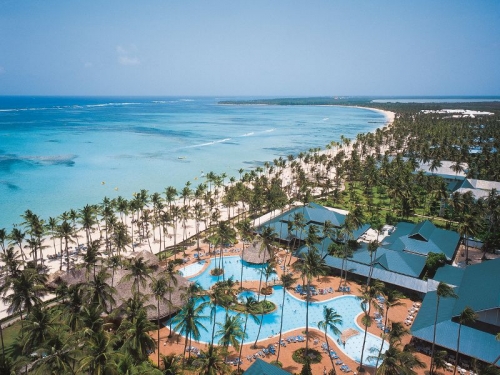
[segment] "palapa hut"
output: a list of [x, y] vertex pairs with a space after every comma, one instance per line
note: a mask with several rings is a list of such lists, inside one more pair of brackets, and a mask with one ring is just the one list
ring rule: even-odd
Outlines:
[[159, 260], [157, 256], [150, 252], [145, 250], [143, 250], [144, 251], [130, 253], [128, 258], [130, 259], [135, 258], [143, 258], [144, 262], [147, 262], [149, 266], [150, 266], [154, 269], [157, 269], [159, 265]]
[[[151, 280], [147, 281], [145, 286], [140, 285], [140, 292], [146, 296], [145, 306], [150, 305], [154, 306], [154, 309], [146, 309], [148, 318], [151, 320], [164, 319], [181, 309], [184, 304], [182, 298], [185, 288], [189, 286], [191, 282], [179, 274], [176, 275], [177, 285], [172, 284], [173, 288], [171, 296], [172, 307], [166, 303], [161, 301], [159, 316], [156, 308], [157, 302], [151, 292], [150, 285]], [[117, 268], [114, 273], [114, 277], [112, 281], [112, 270], [108, 269], [109, 276], [106, 281], [110, 286], [112, 283], [117, 292], [114, 296], [115, 302], [114, 309], [120, 309], [126, 301], [132, 297], [135, 289], [133, 285], [134, 281], [133, 276], [128, 280], [124, 277], [130, 273], [126, 268]], [[50, 286], [55, 287], [63, 282], [69, 286], [86, 283], [93, 278], [93, 270], [88, 271], [84, 268], [73, 268], [57, 277]], [[163, 271], [159, 266], [158, 258], [153, 254], [149, 252], [132, 253], [132, 257], [143, 257], [147, 264], [152, 266], [153, 271], [150, 276], [157, 279]], [[97, 265], [96, 270], [96, 274], [100, 271], [101, 267]], [[166, 292], [165, 299], [170, 298], [170, 294]]]
[[263, 241], [257, 240], [252, 242], [252, 243], [249, 247], [245, 249], [242, 255], [242, 259], [248, 263], [259, 264], [267, 263], [271, 259], [268, 250], [263, 245]]

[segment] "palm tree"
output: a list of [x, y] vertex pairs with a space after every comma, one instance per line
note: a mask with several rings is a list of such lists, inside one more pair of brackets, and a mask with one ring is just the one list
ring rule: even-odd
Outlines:
[[226, 355], [225, 348], [221, 347], [217, 347], [209, 343], [208, 350], [204, 351], [202, 349], [200, 356], [193, 362], [198, 368], [202, 368], [201, 369], [200, 375], [214, 375], [227, 374], [230, 370], [229, 366], [225, 363], [224, 359]]
[[[175, 325], [174, 329], [185, 336], [184, 353], [185, 353], [189, 342], [193, 337], [196, 341], [201, 337], [200, 329], [207, 331], [206, 327], [202, 323], [202, 321], [207, 320], [208, 316], [201, 315], [206, 305], [206, 302], [201, 303], [197, 307], [194, 299], [189, 299], [187, 302], [179, 312], [173, 319]], [[189, 352], [189, 358], [191, 353]]]
[[87, 244], [90, 244], [92, 240], [91, 236], [91, 232], [93, 227], [97, 222], [96, 216], [96, 212], [93, 206], [89, 205], [85, 205], [80, 211], [80, 222], [86, 233]]
[[20, 272], [16, 278], [11, 281], [11, 293], [3, 298], [4, 303], [9, 304], [7, 311], [9, 314], [16, 313], [20, 313], [22, 318], [22, 311], [25, 309], [29, 315], [34, 306], [42, 303], [41, 297], [46, 294], [46, 289], [45, 284], [47, 280], [47, 274], [38, 273], [34, 268], [25, 268]]
[[106, 269], [104, 268], [98, 272], [90, 282], [88, 282], [88, 294], [90, 301], [94, 304], [99, 306], [107, 313], [109, 312], [108, 308], [108, 304], [111, 306], [115, 304], [114, 294], [116, 294], [116, 289], [108, 284], [107, 280], [110, 276]]
[[[323, 320], [318, 323], [318, 328], [324, 330], [325, 341], [327, 345], [328, 353], [330, 353], [330, 348], [327, 333], [329, 329], [333, 332], [332, 333], [338, 336], [342, 333], [337, 326], [343, 323], [341, 315], [338, 314], [334, 308], [330, 308], [324, 305], [323, 314]], [[332, 356], [330, 356], [332, 367], [334, 374], [336, 374]]]
[[[223, 246], [236, 242], [236, 232], [231, 226], [229, 221], [220, 221], [218, 224], [216, 237], [217, 236], [219, 240], [219, 244], [221, 248], [220, 251], [220, 267], [223, 268]], [[224, 272], [222, 275], [224, 280]]]
[[[266, 251], [269, 255], [270, 260], [274, 262], [274, 252], [273, 243], [276, 236], [277, 235], [273, 228], [269, 227], [265, 227], [261, 234], [262, 243], [259, 252]], [[263, 273], [261, 273], [259, 281], [258, 293], [258, 301], [260, 301], [261, 286]], [[265, 256], [262, 258], [265, 259]]]
[[0, 228], [0, 246], [2, 250], [3, 253], [5, 253], [5, 242], [7, 239], [8, 238], [7, 233], [5, 228]]
[[133, 286], [137, 293], [140, 293], [140, 286], [145, 287], [147, 280], [151, 278], [152, 269], [146, 260], [145, 262], [143, 257], [137, 257], [130, 261], [127, 265], [130, 272], [123, 277], [122, 281], [128, 281], [133, 278]]
[[436, 292], [437, 297], [436, 302], [436, 310], [434, 323], [433, 338], [431, 353], [430, 375], [433, 375], [434, 369], [435, 344], [437, 324], [438, 315], [440, 300], [442, 298], [458, 298], [452, 287], [447, 284], [441, 281], [438, 285]]
[[166, 356], [164, 355], [161, 356], [161, 362], [162, 374], [165, 375], [177, 375], [182, 373], [182, 368], [180, 364], [180, 362], [178, 358], [175, 354], [171, 354]]
[[58, 221], [57, 218], [51, 217], [50, 216], [47, 224], [47, 228], [49, 229], [51, 237], [53, 241], [53, 244], [54, 254], [56, 254], [56, 250], [55, 239], [57, 236]]
[[155, 350], [155, 344], [154, 339], [150, 336], [148, 332], [154, 330], [155, 326], [152, 322], [149, 321], [145, 310], [143, 308], [133, 321], [123, 320], [118, 330], [119, 334], [124, 341], [123, 347], [132, 357], [138, 361], [145, 361], [149, 354]]
[[[172, 300], [172, 295], [173, 287], [177, 286], [178, 282], [177, 276], [179, 272], [175, 270], [175, 265], [172, 261], [168, 261], [168, 262], [164, 271], [164, 275], [166, 279], [167, 283], [167, 289], [169, 293], [169, 298], [170, 304]], [[171, 337], [172, 333], [172, 319], [170, 319], [169, 334], [169, 338]], [[169, 314], [167, 315], [170, 315], [171, 304], [167, 305], [169, 309]]]
[[90, 375], [94, 375], [117, 374], [117, 361], [122, 355], [113, 348], [117, 338], [101, 330], [91, 335], [82, 348], [83, 354], [80, 360], [80, 366], [77, 371], [79, 373], [85, 372]]
[[277, 363], [279, 360], [281, 346], [282, 332], [283, 321], [285, 306], [285, 300], [286, 290], [292, 287], [294, 283], [295, 283], [297, 279], [292, 276], [294, 275], [290, 274], [283, 273], [280, 278], [283, 289], [283, 293], [281, 307], [280, 327], [279, 334], [278, 347], [278, 351], [276, 361]]
[[462, 312], [460, 314], [458, 318], [459, 324], [458, 334], [457, 341], [457, 348], [456, 352], [455, 361], [454, 375], [456, 374], [457, 366], [459, 362], [458, 361], [460, 350], [460, 343], [461, 329], [463, 324], [470, 324], [474, 323], [477, 318], [477, 315], [473, 309], [468, 306], [466, 306]]
[[412, 369], [417, 368], [423, 369], [426, 365], [416, 357], [413, 352], [399, 349], [396, 345], [390, 345], [388, 349], [381, 355], [383, 362], [376, 372], [377, 375], [391, 375], [396, 374], [415, 375], [418, 373]]
[[458, 226], [458, 231], [461, 236], [465, 246], [465, 264], [468, 265], [469, 263], [468, 251], [469, 237], [474, 236], [477, 232], [477, 230], [480, 225], [477, 215], [473, 214], [465, 214], [461, 220]]
[[[67, 272], [69, 269], [69, 264], [70, 266], [69, 257], [69, 243], [73, 242], [71, 238], [74, 234], [74, 230], [72, 226], [65, 220], [58, 226], [58, 236], [61, 240], [61, 249], [62, 247], [62, 241], [64, 238], [64, 250], [66, 254], [66, 258]], [[59, 270], [61, 271], [62, 269], [63, 262], [62, 260], [63, 258], [61, 253]], [[61, 251], [62, 253], [62, 248]]]
[[314, 278], [319, 276], [324, 275], [328, 272], [328, 268], [324, 260], [314, 246], [308, 249], [310, 250], [304, 255], [304, 259], [300, 262], [294, 263], [294, 268], [301, 273], [303, 279], [305, 279], [307, 283], [306, 298], [306, 350], [306, 357], [308, 354], [308, 349], [309, 319], [309, 304], [311, 292], [311, 282]]
[[88, 245], [86, 251], [82, 254], [83, 262], [84, 266], [86, 267], [87, 279], [89, 278], [90, 268], [94, 269], [93, 270], [93, 276], [95, 277], [96, 266], [97, 262], [101, 259], [100, 256], [101, 255], [100, 250], [100, 240], [95, 240]]
[[[241, 358], [242, 351], [243, 347], [244, 339], [247, 335], [246, 333], [248, 318], [251, 317], [256, 324], [260, 324], [260, 323], [259, 319], [255, 313], [255, 310], [257, 305], [257, 301], [254, 297], [250, 296], [245, 299], [244, 305], [245, 321], [243, 331], [243, 335], [241, 339], [240, 349], [239, 354], [239, 358]], [[238, 372], [239, 374], [240, 365], [240, 361], [238, 361]]]
[[22, 342], [22, 353], [29, 354], [36, 350], [43, 343], [48, 340], [51, 331], [57, 326], [52, 315], [49, 310], [43, 309], [39, 306], [35, 306], [32, 310], [26, 317], [23, 327], [21, 328]]
[[359, 369], [362, 371], [363, 367], [364, 350], [366, 342], [368, 327], [372, 326], [371, 325], [371, 317], [370, 315], [371, 311], [371, 307], [375, 298], [380, 292], [384, 288], [384, 284], [377, 280], [372, 284], [374, 285], [364, 286], [362, 292], [362, 296], [358, 298], [361, 300], [361, 307], [364, 313], [362, 320], [362, 322], [365, 328], [364, 333], [364, 337], [361, 352]]
[[25, 238], [25, 233], [15, 226], [14, 226], [11, 231], [8, 237], [12, 242], [13, 243], [18, 245], [20, 250], [20, 253], [23, 259], [23, 261], [26, 261], [26, 255], [24, 254], [23, 247], [22, 245]]
[[254, 237], [254, 235], [250, 219], [246, 219], [238, 223], [237, 227], [240, 233], [240, 237], [242, 241], [242, 255], [240, 281], [240, 290], [244, 289], [243, 288], [243, 273], [244, 265], [243, 261], [245, 249], [245, 242], [248, 241], [252, 241]]
[[[385, 321], [384, 326], [387, 327], [388, 323], [388, 317], [390, 308], [403, 305], [403, 303], [399, 300], [404, 297], [401, 293], [396, 290], [392, 289], [388, 289], [386, 288], [384, 293], [385, 297], [384, 306], [385, 304]], [[378, 365], [382, 352], [384, 341], [382, 340], [381, 344], [377, 358], [377, 362], [376, 363], [375, 368], [378, 368]]]
[[218, 344], [224, 347], [226, 352], [227, 352], [229, 345], [233, 346], [237, 351], [240, 347], [239, 340], [243, 340], [246, 336], [246, 333], [242, 328], [243, 323], [240, 314], [233, 316], [226, 314], [225, 320], [223, 324], [217, 323], [220, 328], [215, 335], [222, 335], [218, 343]]
[[64, 317], [64, 321], [68, 326], [72, 332], [76, 332], [76, 331], [80, 325], [80, 315], [81, 311], [84, 306], [84, 299], [85, 301], [84, 294], [83, 284], [76, 284], [78, 285], [73, 285], [68, 288], [66, 301], [62, 304], [62, 308], [61, 313]]
[[161, 277], [157, 279], [153, 278], [150, 284], [151, 291], [153, 295], [157, 302], [157, 343], [158, 353], [157, 363], [160, 364], [160, 352], [159, 348], [160, 342], [160, 302], [165, 303], [171, 303], [165, 296], [168, 289], [166, 277]]
[[74, 354], [76, 345], [75, 340], [67, 336], [64, 326], [57, 326], [50, 331], [48, 339], [39, 346], [38, 353], [43, 353], [44, 355], [32, 363], [32, 369], [35, 375], [56, 374], [75, 374], [73, 366], [75, 359]]

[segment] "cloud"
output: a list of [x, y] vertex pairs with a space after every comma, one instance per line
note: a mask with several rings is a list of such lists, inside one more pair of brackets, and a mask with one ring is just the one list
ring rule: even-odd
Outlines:
[[116, 46], [116, 51], [118, 55], [118, 60], [119, 64], [129, 66], [137, 65], [141, 64], [139, 58], [135, 55], [137, 55], [137, 48], [136, 46], [132, 44], [126, 48], [120, 45]]
[[138, 65], [140, 64], [140, 60], [136, 57], [123, 56], [119, 56], [118, 60], [121, 65]]

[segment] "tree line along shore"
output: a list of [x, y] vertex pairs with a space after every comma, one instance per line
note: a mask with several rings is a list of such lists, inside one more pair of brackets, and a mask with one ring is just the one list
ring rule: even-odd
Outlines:
[[[168, 186], [163, 193], [141, 190], [131, 198], [103, 199], [102, 203], [66, 211], [59, 216], [45, 219], [28, 210], [22, 215], [21, 222], [9, 229], [0, 228], [0, 240], [3, 284], [1, 291], [8, 313], [21, 317], [21, 327], [6, 348], [2, 335], [2, 374], [29, 368], [34, 373], [98, 373], [108, 368], [118, 373], [133, 367], [138, 374], [154, 370], [154, 365], [146, 360], [156, 344], [147, 333], [156, 328], [148, 321], [140, 295], [140, 286], [146, 283], [140, 266], [129, 260], [124, 264], [130, 270], [137, 269], [137, 274], [132, 277], [137, 294], [120, 317], [113, 317], [113, 336], [107, 331], [110, 320], [103, 317], [109, 310], [115, 287], [105, 282], [114, 269], [122, 266], [123, 256], [134, 252], [140, 247], [159, 255], [160, 259], [176, 261], [189, 243], [200, 248], [200, 241], [211, 241], [217, 245], [235, 240], [250, 239], [258, 223], [254, 221], [265, 213], [285, 210], [293, 205], [313, 202], [349, 210], [350, 223], [393, 224], [401, 220], [415, 222], [426, 216], [437, 225], [458, 230], [464, 238], [475, 237], [484, 241], [484, 256], [500, 247], [500, 235], [497, 229], [500, 208], [498, 192], [492, 191], [488, 198], [476, 200], [468, 194], [449, 194], [445, 181], [437, 175], [417, 172], [420, 163], [431, 163], [437, 169], [443, 161], [451, 161], [457, 173], [464, 172], [469, 178], [500, 181], [499, 136], [500, 107], [498, 103], [460, 103], [460, 107], [494, 111], [492, 115], [469, 117], [454, 117], [444, 113], [425, 113], [420, 110], [447, 108], [445, 104], [379, 104], [375, 108], [396, 112], [394, 122], [371, 133], [357, 135], [356, 139], [341, 138], [340, 142], [330, 142], [324, 150], [318, 149], [278, 158], [250, 171], [239, 170], [239, 179], [207, 172], [205, 182], [195, 187], [188, 183], [180, 190]], [[41, 299], [48, 293], [49, 259], [56, 271], [67, 271], [76, 266], [87, 269], [88, 280], [79, 287], [54, 291], [60, 304], [44, 304]], [[168, 300], [167, 290], [173, 285], [158, 281], [158, 299]], [[206, 357], [217, 362], [224, 353], [212, 351]], [[37, 352], [48, 354], [44, 357], [30, 356]]]

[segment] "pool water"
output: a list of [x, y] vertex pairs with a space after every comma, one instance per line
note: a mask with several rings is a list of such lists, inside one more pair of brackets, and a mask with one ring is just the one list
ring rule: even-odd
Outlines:
[[[327, 301], [319, 302], [309, 302], [309, 328], [317, 328], [318, 324], [323, 318], [323, 306], [333, 307], [342, 318], [343, 323], [337, 326], [341, 332], [351, 327], [360, 333], [348, 339], [345, 345], [334, 350], [341, 351], [359, 363], [364, 334], [364, 329], [357, 325], [356, 318], [362, 311], [359, 299], [355, 296], [348, 295], [337, 297]], [[265, 297], [278, 307], [274, 312], [265, 315], [258, 341], [266, 339], [272, 336], [278, 339], [282, 309], [284, 315], [282, 333], [282, 338], [287, 338], [287, 332], [300, 328], [305, 328], [306, 302], [293, 296], [286, 290], [283, 305], [283, 286], [274, 286], [272, 295]], [[381, 344], [381, 338], [368, 333], [363, 358], [363, 362], [367, 365], [375, 366], [375, 361], [369, 361], [368, 356], [376, 356]], [[225, 272], [226, 279], [232, 275], [238, 281], [241, 270], [241, 260], [237, 257], [228, 257], [227, 262], [228, 268]], [[189, 280], [198, 281], [207, 290], [218, 278], [210, 275], [210, 268], [214, 267], [214, 262], [200, 275]], [[258, 280], [260, 276], [260, 270], [263, 266], [248, 265], [244, 263], [244, 280]], [[260, 326], [249, 317], [246, 332], [248, 336], [243, 342], [247, 343], [254, 343]], [[207, 320], [204, 324], [208, 331], [201, 330], [200, 342], [211, 342], [212, 322]], [[225, 310], [217, 305], [217, 323], [223, 323], [225, 316]], [[257, 298], [257, 294], [251, 291], [245, 291], [239, 294], [238, 298], [243, 300], [250, 296]], [[202, 310], [202, 315], [210, 316], [210, 305]], [[336, 341], [339, 337], [329, 332], [330, 339]], [[208, 296], [199, 300], [198, 304], [208, 300]], [[387, 350], [388, 345], [385, 341], [383, 351]], [[231, 316], [237, 315], [232, 311], [228, 311]], [[215, 336], [215, 343], [221, 337]], [[217, 331], [220, 326], [215, 326]], [[374, 347], [377, 352], [373, 352]]]
[[[241, 267], [243, 262], [243, 280], [249, 281], [252, 280], [260, 280], [261, 273], [265, 266], [252, 264], [241, 260], [240, 256], [224, 256], [222, 261], [218, 258], [211, 258], [210, 264], [204, 272], [197, 276], [190, 278], [190, 281], [197, 282], [205, 289], [209, 289], [214, 284], [218, 281], [227, 280], [231, 277], [236, 281], [239, 281], [241, 277]], [[224, 276], [212, 276], [210, 273], [214, 268], [222, 266], [222, 262], [224, 266]], [[277, 274], [272, 274], [269, 278], [269, 283], [277, 279]], [[265, 274], [262, 278], [264, 283], [265, 278]]]
[[200, 260], [200, 261], [189, 265], [182, 268], [179, 271], [181, 275], [187, 278], [189, 278], [199, 273], [203, 268], [206, 262], [205, 260]]

